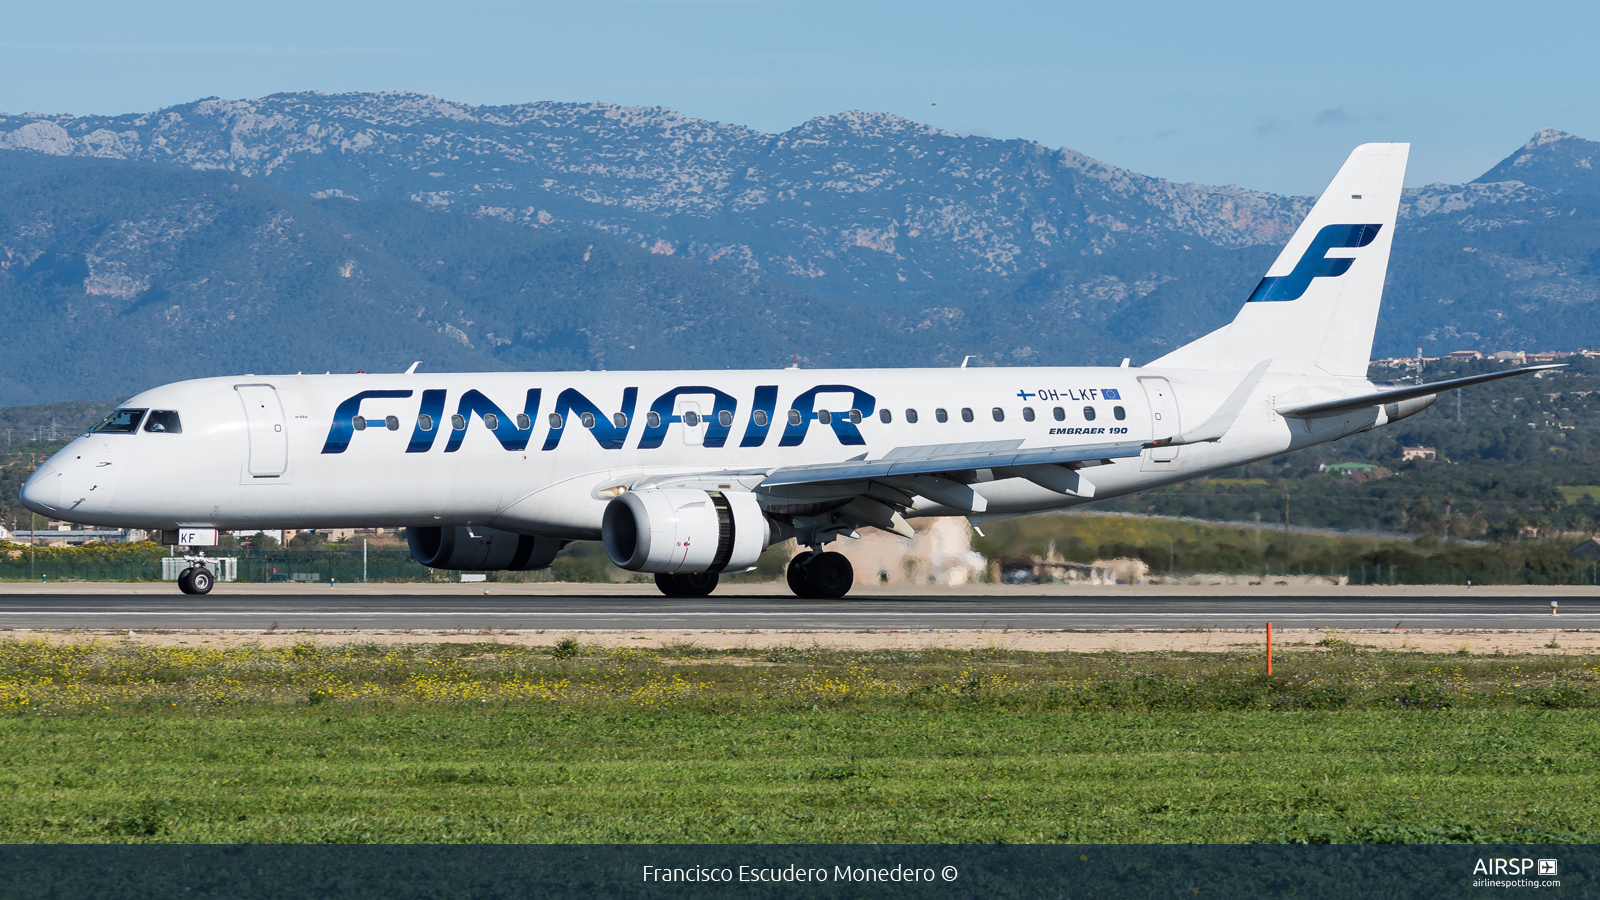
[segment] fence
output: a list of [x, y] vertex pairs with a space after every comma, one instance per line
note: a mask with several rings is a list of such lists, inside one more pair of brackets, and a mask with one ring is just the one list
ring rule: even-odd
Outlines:
[[[364, 569], [368, 581], [411, 581], [448, 580], [442, 571], [434, 575], [408, 555], [370, 552], [364, 566], [361, 552], [342, 552], [246, 551], [235, 557], [215, 558], [226, 567], [232, 559], [231, 571], [213, 566], [220, 579], [254, 583], [334, 580], [341, 583], [362, 582]], [[172, 580], [187, 565], [181, 557], [152, 557], [116, 560], [51, 560], [42, 556], [32, 560], [24, 554], [16, 558], [0, 560], [0, 580], [63, 581], [153, 581]], [[233, 579], [224, 578], [225, 573], [233, 575]]]

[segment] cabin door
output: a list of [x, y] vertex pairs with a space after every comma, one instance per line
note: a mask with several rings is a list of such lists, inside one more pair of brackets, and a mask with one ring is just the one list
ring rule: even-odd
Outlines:
[[287, 470], [288, 445], [284, 411], [274, 386], [262, 384], [244, 384], [235, 387], [244, 406], [248, 429], [249, 452], [248, 473], [252, 480], [268, 480], [281, 478]]
[[[1181, 433], [1181, 423], [1178, 405], [1170, 383], [1166, 378], [1149, 377], [1140, 379], [1150, 409], [1153, 441], [1174, 437]], [[1176, 446], [1164, 446], [1143, 451], [1141, 471], [1162, 471], [1174, 468], [1180, 449]]]

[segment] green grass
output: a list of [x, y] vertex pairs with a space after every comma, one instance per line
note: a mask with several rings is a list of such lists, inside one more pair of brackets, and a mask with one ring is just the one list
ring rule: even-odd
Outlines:
[[31, 642], [0, 643], [0, 842], [900, 842], [1593, 841], [1600, 830], [1600, 739], [1594, 666], [1582, 658], [1433, 656], [1364, 652], [1331, 637], [1327, 652], [1285, 654], [1268, 680], [1254, 655], [826, 652], [595, 651], [560, 661], [541, 649], [481, 645], [213, 651], [98, 644], [55, 649]]
[[1567, 503], [1576, 503], [1585, 498], [1592, 501], [1600, 501], [1600, 486], [1588, 485], [1586, 486], [1561, 486], [1557, 488]]

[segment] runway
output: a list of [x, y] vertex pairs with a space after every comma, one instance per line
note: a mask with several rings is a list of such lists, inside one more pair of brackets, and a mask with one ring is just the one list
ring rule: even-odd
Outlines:
[[506, 595], [375, 593], [315, 595], [215, 594], [205, 597], [143, 593], [8, 593], [0, 596], [0, 629], [250, 630], [423, 630], [586, 631], [617, 630], [997, 630], [1216, 629], [1260, 628], [1270, 621], [1283, 628], [1384, 629], [1600, 629], [1600, 598], [1561, 595], [1559, 616], [1551, 616], [1549, 596], [1485, 593], [1468, 597], [1235, 595], [1173, 596], [1032, 596], [976, 595], [898, 596], [875, 593], [838, 601], [809, 601], [772, 594], [720, 594], [704, 599], [670, 599], [643, 592], [581, 595], [549, 593]]

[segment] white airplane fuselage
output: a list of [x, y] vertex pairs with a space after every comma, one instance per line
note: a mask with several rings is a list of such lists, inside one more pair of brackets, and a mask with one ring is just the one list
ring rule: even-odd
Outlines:
[[[1170, 438], [1213, 414], [1246, 372], [1126, 368], [907, 369], [249, 376], [185, 381], [148, 390], [123, 403], [123, 409], [177, 411], [182, 432], [85, 433], [52, 458], [26, 486], [23, 501], [35, 510], [73, 522], [159, 529], [203, 527], [224, 529], [476, 525], [567, 539], [596, 539], [607, 502], [619, 489], [692, 475], [736, 490], [755, 489], [761, 472], [781, 467], [879, 457], [892, 448], [1010, 441], [1027, 448]], [[988, 517], [1062, 508], [1200, 476], [1363, 430], [1384, 422], [1382, 410], [1306, 422], [1278, 417], [1275, 408], [1374, 390], [1365, 380], [1268, 374], [1256, 387], [1224, 441], [1153, 449], [1083, 471], [1093, 487], [1091, 496], [1065, 495], [1017, 477], [975, 482], [971, 488], [984, 498], [979, 513], [918, 497], [908, 516], [977, 515]]]

